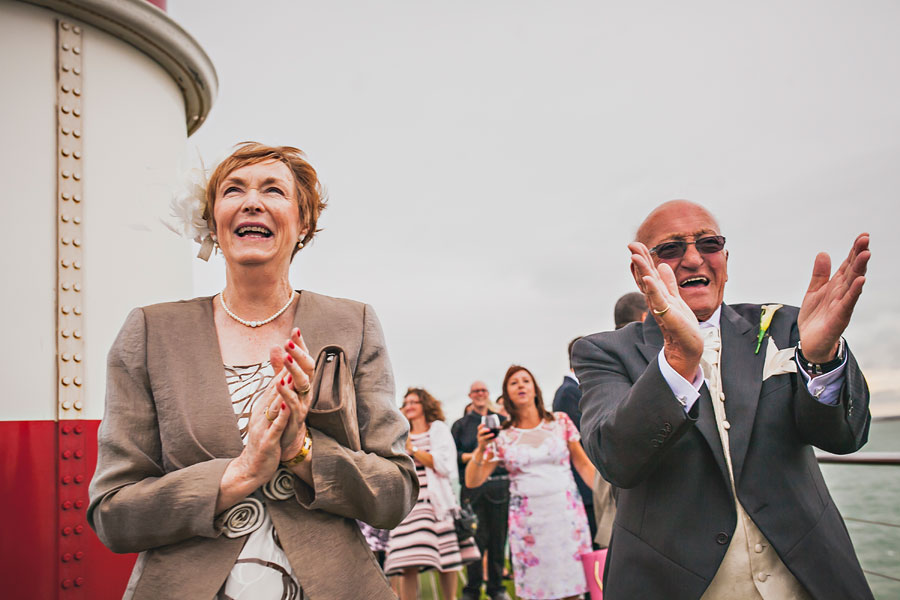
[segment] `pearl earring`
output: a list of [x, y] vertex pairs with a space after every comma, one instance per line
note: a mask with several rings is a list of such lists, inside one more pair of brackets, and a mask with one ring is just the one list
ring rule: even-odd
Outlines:
[[298, 238], [298, 241], [297, 246], [298, 250], [303, 248], [304, 246], [304, 242], [303, 244], [302, 238]]

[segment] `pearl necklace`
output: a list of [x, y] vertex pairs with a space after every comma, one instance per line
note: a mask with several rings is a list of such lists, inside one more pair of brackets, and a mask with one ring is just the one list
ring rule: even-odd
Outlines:
[[219, 294], [222, 306], [228, 316], [245, 326], [253, 328], [259, 327], [265, 325], [279, 317], [293, 302], [297, 291], [292, 290], [290, 298], [285, 305], [274, 314], [265, 320], [257, 321], [250, 321], [240, 318], [229, 309], [225, 301], [224, 292]]

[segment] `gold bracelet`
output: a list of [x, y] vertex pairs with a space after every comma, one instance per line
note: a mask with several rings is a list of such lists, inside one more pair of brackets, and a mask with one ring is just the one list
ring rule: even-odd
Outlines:
[[312, 444], [311, 437], [309, 433], [309, 429], [307, 428], [304, 439], [303, 446], [297, 455], [289, 460], [281, 461], [282, 465], [289, 468], [297, 465], [303, 462], [308, 456], [310, 452]]

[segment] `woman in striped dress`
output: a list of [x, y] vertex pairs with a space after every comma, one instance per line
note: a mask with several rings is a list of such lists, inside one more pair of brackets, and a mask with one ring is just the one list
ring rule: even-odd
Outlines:
[[452, 486], [458, 476], [456, 464], [456, 447], [449, 428], [445, 422], [440, 402], [424, 389], [411, 387], [405, 396], [402, 411], [410, 423], [410, 433], [407, 443], [407, 452], [413, 457], [420, 484], [420, 490], [416, 505], [399, 526], [391, 532], [384, 566], [386, 575], [401, 575], [400, 600], [415, 600], [418, 596], [418, 572], [433, 567], [439, 571], [444, 598], [455, 598], [458, 574], [464, 563], [480, 559], [479, 551], [471, 538], [460, 544], [455, 533], [453, 513], [458, 506]]

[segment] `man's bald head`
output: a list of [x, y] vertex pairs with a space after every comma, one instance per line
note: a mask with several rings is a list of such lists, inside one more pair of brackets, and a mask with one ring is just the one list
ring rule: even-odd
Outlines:
[[669, 221], [671, 216], [688, 213], [703, 213], [706, 217], [714, 226], [716, 231], [720, 231], [718, 223], [714, 216], [703, 206], [687, 200], [681, 199], [676, 199], [664, 203], [656, 207], [644, 220], [639, 227], [635, 236], [635, 241], [645, 244], [649, 249], [651, 246], [651, 238], [654, 233], [654, 229], [659, 227], [661, 223]]

